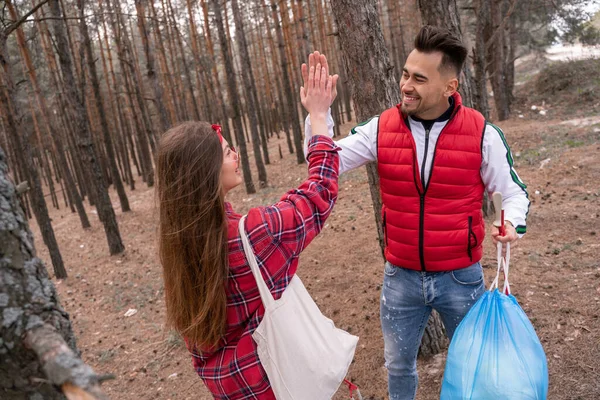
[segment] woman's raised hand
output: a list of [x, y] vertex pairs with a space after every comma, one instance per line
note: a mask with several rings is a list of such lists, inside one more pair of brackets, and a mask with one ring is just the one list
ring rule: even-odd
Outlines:
[[304, 86], [302, 86], [300, 92], [302, 104], [311, 115], [311, 119], [318, 117], [326, 117], [329, 108], [334, 98], [335, 87], [338, 77], [337, 75], [332, 76], [328, 74], [328, 68], [325, 56], [315, 52], [309, 56], [309, 60], [310, 68], [303, 64], [302, 69], [304, 81]]

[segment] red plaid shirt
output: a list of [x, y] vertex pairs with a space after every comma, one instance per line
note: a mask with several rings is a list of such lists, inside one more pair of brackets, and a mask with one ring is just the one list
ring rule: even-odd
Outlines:
[[[300, 253], [321, 230], [337, 198], [339, 161], [338, 149], [330, 138], [322, 136], [314, 136], [308, 145], [309, 177], [300, 187], [285, 194], [278, 203], [268, 207], [253, 208], [248, 212], [245, 228], [264, 279], [275, 299], [279, 298], [296, 272]], [[256, 283], [245, 257], [237, 226], [242, 215], [235, 213], [227, 202], [229, 261], [229, 278], [227, 284], [227, 323], [226, 334], [215, 350], [203, 351], [191, 349], [195, 369], [215, 398], [227, 400], [244, 399], [276, 400], [267, 376], [260, 363], [252, 334], [262, 320], [264, 309]]]

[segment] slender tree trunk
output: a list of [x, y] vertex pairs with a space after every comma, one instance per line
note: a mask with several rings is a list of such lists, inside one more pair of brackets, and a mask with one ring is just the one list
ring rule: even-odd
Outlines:
[[[277, 101], [281, 106], [276, 108], [274, 100], [271, 110], [272, 113], [277, 115], [276, 121], [277, 121], [278, 129], [284, 130], [289, 153], [294, 154], [294, 149], [289, 128], [291, 121], [285, 118], [286, 112], [286, 104], [283, 92], [283, 85], [280, 78], [279, 70], [281, 66], [273, 37], [271, 25], [269, 19], [269, 14], [265, 0], [261, 0], [261, 4], [263, 12], [263, 18], [267, 33], [267, 41], [269, 45], [270, 57], [271, 76], [275, 76], [275, 82], [277, 90]], [[260, 39], [260, 46], [264, 49], [265, 45], [263, 36], [261, 34]], [[280, 108], [282, 112], [278, 112]]]
[[[203, 13], [204, 27], [204, 34], [206, 42], [206, 47], [210, 56], [211, 70], [216, 87], [216, 94], [217, 92], [216, 100], [218, 104], [218, 107], [221, 111], [221, 122], [224, 126], [228, 125], [228, 120], [229, 118], [223, 95], [225, 91], [222, 87], [216, 65], [216, 58], [209, 21], [208, 5], [206, 0], [201, 0], [201, 5]], [[229, 143], [232, 143], [232, 138], [227, 130], [224, 130], [223, 134], [224, 134]]]
[[252, 179], [246, 146], [246, 143], [243, 136], [243, 130], [240, 112], [239, 96], [235, 79], [233, 64], [230, 54], [227, 38], [223, 22], [220, 0], [211, 0], [215, 17], [214, 22], [217, 26], [222, 56], [225, 66], [229, 99], [233, 112], [232, 116], [235, 134], [237, 138], [237, 142], [239, 149], [246, 190], [248, 194], [256, 192]]
[[[394, 78], [393, 71], [377, 14], [376, 0], [331, 0], [332, 9], [339, 29], [339, 38], [342, 50], [345, 57], [346, 67], [353, 96], [354, 108], [358, 120], [365, 120], [400, 102], [399, 86]], [[367, 171], [377, 226], [380, 246], [383, 254], [384, 247], [381, 211], [382, 205], [376, 164], [372, 163], [367, 166]], [[445, 341], [445, 337], [438, 332], [443, 332], [441, 320], [438, 315], [434, 312], [426, 329], [428, 341], [422, 343], [421, 354], [434, 354]]]
[[[77, 145], [85, 158], [89, 172], [94, 180], [95, 198], [98, 214], [104, 228], [108, 243], [110, 254], [117, 254], [123, 252], [124, 248], [115, 215], [101, 169], [98, 160], [97, 152], [92, 140], [91, 130], [86, 115], [85, 103], [78, 93], [71, 62], [68, 56], [67, 43], [67, 37], [65, 33], [60, 9], [57, 0], [51, 0], [50, 5], [54, 20], [53, 20], [59, 58], [66, 90], [66, 95], [75, 125], [77, 129]], [[83, 0], [78, 0], [79, 15], [84, 16], [84, 9]]]
[[277, 11], [277, 4], [275, 0], [271, 0], [272, 16], [275, 28], [279, 50], [283, 79], [282, 86], [283, 86], [287, 108], [284, 118], [290, 121], [292, 129], [297, 161], [299, 165], [305, 162], [303, 148], [302, 134], [300, 124], [296, 97], [292, 92], [292, 85], [288, 69], [288, 63], [283, 34]]
[[[178, 24], [173, 11], [170, 0], [167, 0], [169, 10], [165, 10], [166, 16], [170, 15], [171, 23], [172, 24], [171, 28], [180, 53], [180, 57], [186, 82], [186, 88], [190, 99], [192, 111], [192, 117], [197, 120], [202, 120], [199, 110], [199, 106], [194, 91], [194, 86], [189, 66], [185, 56], [185, 53], [183, 43], [182, 36], [178, 28]], [[198, 81], [198, 86], [200, 86], [202, 82]]]
[[[106, 3], [111, 20], [114, 37], [118, 55], [121, 62], [121, 68], [132, 116], [134, 120], [139, 144], [138, 148], [144, 179], [149, 188], [154, 185], [154, 173], [150, 151], [150, 138], [153, 134], [150, 128], [151, 123], [145, 105], [145, 101], [141, 91], [141, 85], [137, 78], [135, 69], [132, 60], [132, 51], [123, 17], [120, 11], [120, 4], [117, 10], [120, 15], [114, 16], [114, 9], [111, 3], [111, 0], [107, 0]], [[136, 112], [135, 108], [136, 102], [140, 112]], [[132, 98], [135, 95], [137, 102]]]
[[[56, 277], [60, 279], [66, 278], [67, 274], [51, 223], [39, 175], [34, 163], [35, 152], [29, 141], [29, 132], [21, 126], [20, 119], [16, 117], [15, 113], [17, 109], [14, 98], [14, 87], [11, 77], [11, 65], [6, 47], [7, 37], [7, 32], [3, 29], [0, 33], [0, 111], [6, 119], [5, 124], [17, 145], [18, 153], [22, 155], [22, 160], [31, 189], [30, 194], [31, 205], [42, 235], [44, 242], [48, 248]], [[20, 26], [17, 26], [16, 33], [21, 53], [26, 49], [22, 47], [25, 43], [25, 38]], [[11, 18], [15, 21], [19, 20], [12, 2], [7, 0], [6, 4]]]
[[[123, 100], [117, 91], [121, 86], [115, 74], [114, 69], [112, 54], [108, 37], [108, 28], [103, 14], [102, 1], [99, 2], [102, 25], [104, 33], [104, 39], [106, 51], [106, 57], [108, 60], [108, 69], [104, 61], [104, 54], [99, 31], [98, 33], [101, 53], [107, 81], [109, 75], [106, 71], [107, 68], [110, 75], [110, 82], [107, 82], [108, 91], [111, 102], [113, 113], [116, 117], [115, 125], [118, 125], [120, 134], [116, 135], [120, 138], [118, 144], [123, 160], [125, 172], [131, 190], [135, 190], [135, 180], [133, 176], [129, 159], [127, 152], [127, 139], [131, 134], [128, 122], [124, 117], [123, 104]], [[138, 166], [137, 159], [135, 158], [134, 149], [131, 149], [134, 163], [137, 168]]]
[[257, 115], [258, 102], [256, 96], [257, 89], [254, 83], [254, 79], [250, 57], [246, 40], [244, 24], [241, 16], [237, 0], [231, 0], [231, 2], [236, 30], [236, 40], [238, 44], [238, 51], [240, 52], [242, 67], [241, 69], [243, 82], [245, 87], [247, 96], [248, 112], [255, 161], [258, 172], [259, 187], [263, 188], [267, 186], [267, 174], [261, 153], [259, 131], [259, 123]]
[[514, 99], [515, 73], [516, 50], [518, 45], [518, 37], [519, 33], [516, 24], [516, 18], [514, 14], [509, 15], [507, 40], [508, 50], [505, 62], [506, 78], [506, 88], [508, 99], [508, 107], [510, 112]]
[[131, 185], [130, 181], [132, 178], [130, 174], [129, 161], [123, 145], [123, 128], [121, 119], [116, 107], [117, 101], [115, 98], [112, 88], [110, 72], [107, 65], [105, 53], [99, 29], [97, 33], [99, 47], [99, 51], [101, 56], [103, 72], [104, 78], [105, 76], [108, 95], [108, 103], [109, 103], [112, 116], [112, 132], [114, 132], [116, 152], [121, 174], [124, 182]]
[[[96, 110], [100, 120], [100, 125], [105, 145], [107, 161], [112, 180], [118, 194], [122, 211], [127, 212], [131, 210], [119, 171], [117, 165], [113, 142], [109, 129], [108, 122], [100, 88], [100, 83], [98, 78], [92, 46], [87, 25], [83, 17], [80, 22], [80, 30], [86, 54], [87, 64], [95, 100]], [[84, 15], [83, 5], [81, 2], [81, 15]]]
[[174, 123], [181, 120], [178, 115], [177, 109], [179, 108], [177, 101], [176, 89], [172, 77], [167, 61], [166, 53], [161, 32], [160, 26], [155, 7], [154, 1], [150, 1], [151, 20], [153, 24], [154, 39], [158, 49], [159, 63], [164, 84], [167, 90], [168, 98], [166, 101], [170, 116], [170, 120]]
[[473, 51], [473, 58], [475, 90], [474, 89], [475, 108], [481, 112], [486, 119], [490, 119], [490, 114], [487, 90], [486, 62], [485, 41], [485, 34], [486, 28], [489, 24], [489, 0], [475, 0], [476, 22], [475, 47]]
[[[48, 135], [51, 140], [53, 151], [57, 158], [57, 167], [65, 181], [65, 185], [72, 203], [71, 208], [75, 207], [79, 216], [81, 225], [85, 229], [90, 227], [90, 223], [83, 205], [83, 202], [77, 191], [73, 175], [69, 169], [61, 136], [55, 129], [51, 123], [48, 109], [46, 106], [44, 97], [42, 95], [31, 60], [28, 49], [24, 42], [23, 53], [24, 61], [27, 67], [37, 102], [42, 113], [44, 124], [48, 130]], [[58, 69], [56, 65], [56, 61], [48, 43], [45, 39], [49, 39], [49, 34], [48, 29], [44, 22], [38, 20], [38, 27], [40, 28], [42, 39], [42, 44], [47, 60], [55, 90], [59, 93], [59, 104], [62, 113], [66, 107], [60, 83], [58, 77]], [[44, 17], [43, 7], [41, 10], [42, 17]]]
[[162, 87], [159, 82], [155, 71], [154, 62], [154, 52], [149, 40], [146, 25], [145, 13], [147, 0], [135, 0], [135, 4], [137, 13], [137, 22], [139, 31], [142, 41], [146, 58], [146, 74], [150, 82], [154, 92], [154, 104], [158, 112], [159, 118], [161, 125], [161, 131], [164, 132], [172, 125], [172, 121], [169, 121], [168, 114], [165, 104]]
[[[418, 4], [423, 22], [423, 24], [444, 27], [452, 32], [462, 40], [463, 36], [460, 23], [460, 16], [456, 2], [456, 0], [418, 0]], [[473, 81], [472, 72], [467, 60], [461, 73], [459, 90], [462, 96], [464, 104], [468, 107], [474, 107], [474, 89], [475, 85]]]
[[488, 75], [491, 82], [494, 95], [494, 103], [498, 120], [502, 121], [508, 119], [510, 111], [509, 108], [509, 98], [507, 88], [505, 65], [505, 34], [502, 26], [503, 16], [501, 4], [496, 1], [490, 1], [490, 23], [485, 31], [486, 53], [486, 64], [488, 68]]

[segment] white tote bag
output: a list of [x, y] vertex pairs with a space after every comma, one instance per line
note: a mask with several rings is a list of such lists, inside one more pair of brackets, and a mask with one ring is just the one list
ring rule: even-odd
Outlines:
[[239, 230], [247, 260], [257, 283], [265, 310], [263, 319], [253, 334], [253, 338], [257, 345], [259, 359], [266, 372], [277, 400], [330, 400], [342, 382], [353, 359], [358, 337], [335, 327], [333, 321], [323, 315], [309, 294], [298, 276], [295, 274], [279, 300], [274, 300], [261, 274], [244, 228], [245, 215], [239, 222]]

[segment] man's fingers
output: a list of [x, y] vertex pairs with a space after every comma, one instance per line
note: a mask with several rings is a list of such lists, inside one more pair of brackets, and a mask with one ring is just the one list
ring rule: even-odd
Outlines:
[[314, 88], [315, 70], [315, 66], [311, 66], [309, 72], [308, 84], [307, 91], [309, 94]]
[[332, 89], [335, 89], [337, 84], [338, 78], [339, 80], [339, 75], [336, 74], [332, 76]]

